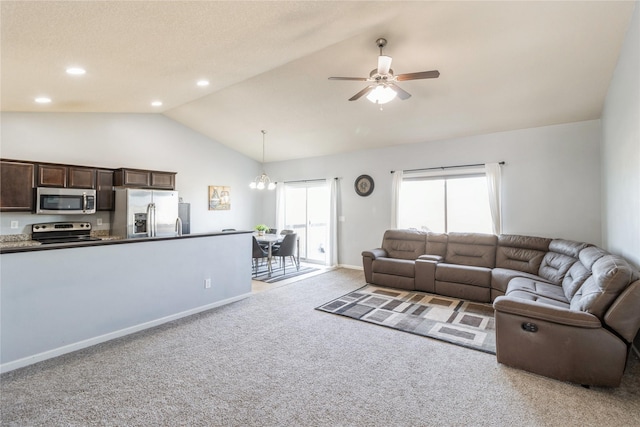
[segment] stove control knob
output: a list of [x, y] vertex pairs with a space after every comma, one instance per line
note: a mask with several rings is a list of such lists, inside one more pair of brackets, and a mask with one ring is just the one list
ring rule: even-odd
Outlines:
[[34, 227], [36, 230], [40, 228], [40, 226], [36, 226]]

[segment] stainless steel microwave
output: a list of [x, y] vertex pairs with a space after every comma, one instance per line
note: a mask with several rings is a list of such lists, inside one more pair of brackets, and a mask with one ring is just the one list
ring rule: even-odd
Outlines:
[[92, 189], [56, 188], [38, 187], [36, 191], [36, 214], [94, 214], [96, 211], [96, 191]]

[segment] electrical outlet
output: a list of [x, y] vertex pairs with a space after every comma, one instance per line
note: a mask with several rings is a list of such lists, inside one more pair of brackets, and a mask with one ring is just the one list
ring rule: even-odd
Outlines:
[[211, 280], [212, 279], [208, 278], [204, 280], [204, 285], [205, 289], [207, 289], [211, 288]]
[[103, 224], [101, 223], [103, 223], [101, 218], [97, 218], [97, 225], [99, 226]]
[[11, 229], [18, 229], [19, 227], [19, 222], [17, 221], [11, 221], [10, 226]]

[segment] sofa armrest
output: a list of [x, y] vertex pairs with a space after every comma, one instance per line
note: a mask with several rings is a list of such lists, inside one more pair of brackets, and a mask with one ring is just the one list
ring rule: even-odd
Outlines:
[[493, 304], [494, 308], [497, 312], [512, 314], [532, 319], [583, 328], [594, 329], [602, 327], [600, 319], [590, 313], [579, 311], [575, 311], [567, 309], [520, 299], [512, 298], [508, 296], [501, 296], [496, 298]]
[[387, 251], [381, 248], [375, 248], [377, 249], [372, 249], [367, 251], [363, 251], [362, 254], [363, 257], [368, 257], [374, 259], [382, 257], [386, 257], [388, 256]]
[[365, 277], [365, 281], [370, 284], [374, 282], [372, 282], [372, 265], [374, 260], [378, 258], [387, 257], [387, 251], [381, 248], [377, 248], [371, 250], [362, 252], [363, 266]]
[[444, 257], [439, 255], [427, 254], [423, 255], [422, 255], [417, 259], [421, 260], [438, 262], [442, 262], [444, 259]]
[[415, 289], [421, 291], [431, 293], [435, 293], [435, 273], [437, 264], [444, 259], [443, 257], [435, 255], [422, 255], [415, 261]]

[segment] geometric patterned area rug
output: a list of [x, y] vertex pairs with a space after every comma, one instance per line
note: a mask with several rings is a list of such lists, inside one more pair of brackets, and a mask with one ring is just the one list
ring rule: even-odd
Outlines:
[[406, 332], [436, 339], [469, 348], [496, 355], [494, 310], [491, 304], [478, 303], [416, 291], [406, 291], [369, 285], [315, 308], [318, 310], [340, 315]]

